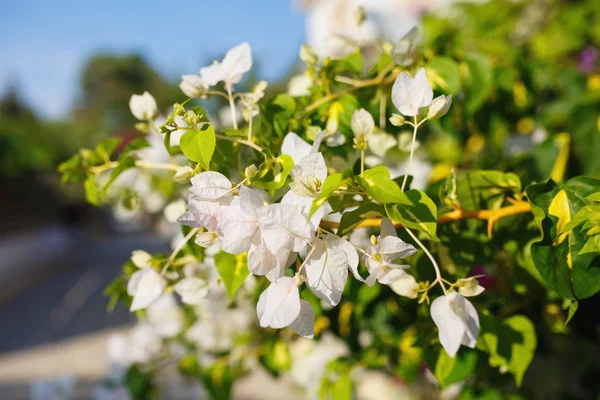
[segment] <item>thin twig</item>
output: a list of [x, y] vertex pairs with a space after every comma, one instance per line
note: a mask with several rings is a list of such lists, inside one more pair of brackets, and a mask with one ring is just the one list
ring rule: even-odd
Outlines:
[[[493, 226], [495, 223], [504, 218], [524, 213], [527, 213], [531, 211], [530, 203], [526, 201], [516, 201], [514, 204], [493, 210], [469, 210], [457, 209], [440, 215], [437, 220], [437, 224], [443, 224], [461, 220], [474, 219], [484, 220], [488, 221], [488, 236], [491, 237]], [[368, 218], [360, 223], [357, 227], [379, 227], [381, 223], [381, 218]], [[339, 227], [339, 223], [330, 221], [322, 220], [319, 227], [326, 229], [333, 229]], [[397, 228], [403, 225], [399, 222], [394, 222], [394, 226]]]

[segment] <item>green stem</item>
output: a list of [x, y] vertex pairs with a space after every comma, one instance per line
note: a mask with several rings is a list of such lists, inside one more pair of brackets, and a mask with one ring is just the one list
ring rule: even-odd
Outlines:
[[177, 246], [173, 251], [170, 256], [162, 270], [161, 273], [163, 275], [165, 274], [169, 267], [173, 262], [178, 254], [192, 237], [199, 231], [199, 228], [193, 228], [186, 236]]
[[238, 129], [237, 123], [237, 119], [234, 101], [234, 98], [233, 98], [231, 85], [228, 81], [225, 86], [226, 86], [228, 97], [229, 102], [232, 116], [232, 123], [233, 129]]
[[444, 285], [443, 280], [440, 269], [435, 259], [429, 251], [424, 245], [417, 237], [412, 231], [405, 227], [404, 228], [405, 230], [424, 252], [430, 260], [435, 270], [436, 275], [436, 279], [431, 283], [430, 288], [434, 286], [435, 284], [439, 283], [445, 295], [447, 294], [446, 289]]
[[401, 188], [401, 191], [404, 191], [408, 176], [410, 170], [413, 157], [416, 139], [417, 132], [419, 125], [417, 122], [417, 115], [415, 115], [414, 118], [414, 122], [413, 126], [414, 126], [412, 139], [409, 158], [406, 170]]

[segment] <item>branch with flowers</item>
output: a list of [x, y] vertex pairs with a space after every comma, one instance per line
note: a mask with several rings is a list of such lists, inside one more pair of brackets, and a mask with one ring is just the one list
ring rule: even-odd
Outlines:
[[[537, 267], [548, 251], [560, 251], [585, 230], [591, 245], [578, 250], [592, 252], [598, 231], [592, 226], [575, 229], [597, 211], [597, 180], [528, 185], [523, 191], [521, 178], [511, 171], [448, 169], [433, 191], [416, 182], [419, 138], [440, 128], [453, 104], [452, 94], [434, 96], [430, 76], [435, 74], [413, 63], [414, 30], [394, 47], [385, 47], [365, 78], [360, 49], [343, 59], [321, 58], [306, 44], [299, 54], [307, 66], [308, 86], [297, 96], [281, 94], [265, 101], [266, 82], [258, 82], [249, 92], [235, 92], [252, 65], [251, 49], [247, 42], [233, 48], [221, 60], [201, 69], [198, 75], [183, 75], [180, 88], [189, 99], [177, 104], [162, 118], [152, 94], [133, 95], [129, 104], [142, 136], [122, 148], [119, 139], [110, 139], [76, 155], [59, 167], [65, 181], [83, 182], [88, 200], [99, 206], [110, 198], [114, 183], [130, 172], [149, 174], [177, 186], [169, 213], [182, 229], [169, 256], [135, 251], [120, 280], [108, 292], [117, 300], [123, 300], [133, 312], [143, 315], [168, 298], [171, 306], [179, 304], [193, 320], [176, 328], [168, 340], [180, 340], [192, 350], [183, 370], [192, 376], [215, 369], [215, 363], [202, 365], [198, 353], [207, 352], [224, 369], [241, 360], [224, 356], [243, 335], [261, 338], [247, 343], [246, 353], [266, 357], [292, 340], [288, 330], [310, 340], [331, 333], [347, 339], [351, 323], [368, 330], [370, 324], [349, 320], [353, 312], [369, 321], [363, 310], [379, 299], [394, 294], [393, 304], [407, 305], [411, 329], [424, 327], [422, 350], [459, 369], [461, 357], [483, 351], [492, 361], [498, 358], [497, 350], [479, 334], [497, 335], [488, 328], [508, 323], [492, 316], [486, 309], [495, 305], [478, 280], [486, 276], [457, 268], [454, 260], [464, 256], [446, 243], [468, 241], [490, 248], [489, 253], [502, 251], [491, 243], [494, 226], [510, 217], [525, 214], [533, 215], [520, 225], [525, 232], [537, 224], [544, 236], [543, 251], [530, 244], [532, 261]], [[217, 296], [227, 314], [255, 309], [256, 317], [244, 323], [244, 331], [228, 328], [227, 345], [206, 321], [218, 321], [212, 302]], [[197, 100], [209, 100], [214, 95], [227, 100], [232, 126], [218, 128]], [[469, 219], [488, 221], [484, 240], [475, 228], [438, 230], [438, 225]], [[538, 267], [550, 285], [558, 285], [565, 299], [574, 300], [580, 292], [552, 281], [552, 274]], [[568, 250], [565, 265], [581, 267], [586, 260]], [[515, 369], [506, 361], [503, 365], [519, 382], [528, 364]], [[390, 340], [383, 329], [378, 339], [383, 349], [400, 338]], [[399, 139], [404, 134], [407, 153], [398, 157]], [[153, 147], [162, 153], [161, 161], [147, 155]], [[356, 365], [344, 365], [339, 369], [349, 374]], [[573, 208], [573, 198], [586, 203]], [[476, 259], [474, 249], [464, 258]], [[206, 348], [206, 334], [214, 346]], [[547, 221], [557, 222], [550, 232]], [[265, 365], [278, 361], [264, 358]], [[529, 324], [521, 328], [530, 334]]]

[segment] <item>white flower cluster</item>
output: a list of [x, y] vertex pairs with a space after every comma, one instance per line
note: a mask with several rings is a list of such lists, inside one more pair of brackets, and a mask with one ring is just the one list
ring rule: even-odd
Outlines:
[[[279, 201], [270, 198], [266, 192], [250, 185], [250, 176], [238, 184], [232, 183], [228, 177], [217, 171], [204, 171], [192, 177], [187, 209], [178, 219], [179, 223], [198, 229], [195, 242], [202, 247], [215, 246], [230, 254], [247, 254], [248, 269], [253, 275], [264, 276], [272, 283], [260, 296], [256, 309], [260, 326], [275, 328], [289, 327], [301, 336], [312, 338], [314, 331], [314, 312], [309, 302], [301, 300], [299, 287], [304, 284], [324, 303], [334, 307], [339, 303], [350, 271], [356, 279], [370, 286], [378, 282], [389, 286], [399, 295], [414, 299], [431, 288], [422, 289], [413, 276], [404, 271], [410, 266], [397, 264], [397, 260], [412, 256], [418, 249], [399, 238], [391, 221], [382, 218], [379, 237], [372, 237], [369, 247], [358, 248], [369, 274], [365, 280], [359, 273], [359, 251], [350, 241], [319, 228], [321, 220], [332, 211], [328, 203], [313, 211], [313, 201], [321, 192], [328, 170], [323, 154], [319, 152], [320, 143], [337, 131], [337, 126], [319, 132], [311, 145], [293, 132], [287, 134], [282, 143], [281, 154], [290, 156], [294, 163], [289, 190]], [[445, 295], [434, 300], [431, 306], [431, 315], [439, 330], [440, 342], [452, 357], [461, 345], [474, 347], [479, 332], [479, 320], [474, 307], [464, 296], [478, 295], [483, 290], [473, 278], [456, 283], [459, 292], [445, 291], [441, 277], [437, 277]], [[391, 100], [402, 115], [414, 118], [414, 122], [406, 122], [403, 116], [396, 114], [390, 119], [394, 125], [409, 124], [415, 128], [411, 147], [411, 159], [418, 127], [424, 120], [445, 116], [453, 98], [442, 95], [434, 99], [424, 68], [420, 69], [413, 78], [404, 72], [399, 74], [393, 86]], [[189, 97], [201, 97], [207, 94], [209, 87], [221, 81], [225, 82], [233, 114], [235, 114], [231, 89], [252, 66], [250, 46], [245, 43], [230, 50], [222, 61], [201, 69], [200, 76], [184, 76], [180, 87]], [[165, 276], [152, 267], [150, 254], [136, 253], [131, 260], [140, 268], [129, 280], [128, 291], [133, 298], [131, 311], [146, 308], [162, 296], [167, 285]], [[178, 280], [174, 287], [183, 302], [192, 305], [200, 305], [209, 292], [207, 280], [191, 275]], [[368, 111], [361, 109], [355, 112], [351, 119], [355, 148], [364, 153], [375, 133], [374, 119]], [[131, 108], [135, 116], [142, 120], [150, 120], [156, 116], [156, 104], [148, 93], [132, 97]], [[259, 83], [252, 93], [239, 94], [250, 124], [267, 84]], [[428, 113], [418, 122], [423, 107], [428, 107]], [[296, 267], [294, 276], [287, 270], [292, 264]], [[205, 326], [198, 328], [203, 333]]]

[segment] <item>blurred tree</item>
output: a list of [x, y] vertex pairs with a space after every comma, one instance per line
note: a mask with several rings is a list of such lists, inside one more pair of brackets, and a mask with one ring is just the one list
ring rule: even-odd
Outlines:
[[12, 86], [0, 101], [0, 175], [5, 176], [15, 176], [25, 170], [34, 170], [49, 166], [54, 156], [53, 152], [48, 150], [46, 139], [43, 133], [43, 127], [33, 112], [19, 97], [16, 86]]

